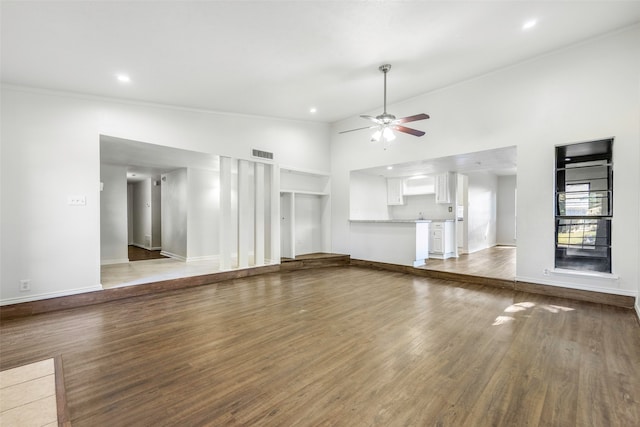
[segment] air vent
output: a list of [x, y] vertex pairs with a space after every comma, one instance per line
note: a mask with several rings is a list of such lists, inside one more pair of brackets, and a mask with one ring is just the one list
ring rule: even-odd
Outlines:
[[274, 156], [273, 153], [255, 149], [252, 149], [252, 157], [254, 157], [264, 159], [273, 160]]

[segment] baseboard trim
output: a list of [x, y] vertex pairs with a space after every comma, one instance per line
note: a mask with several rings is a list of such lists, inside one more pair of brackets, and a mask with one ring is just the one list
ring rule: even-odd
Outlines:
[[103, 290], [102, 285], [93, 286], [82, 288], [78, 288], [69, 290], [24, 296], [25, 297], [10, 298], [0, 301], [0, 306], [4, 307], [17, 304], [21, 304], [44, 300], [70, 296]]
[[638, 318], [639, 326], [640, 324], [640, 297], [637, 297], [636, 300], [635, 308], [636, 314]]
[[208, 255], [208, 256], [188, 257], [186, 258], [186, 262], [205, 261], [218, 261], [219, 259], [219, 255]]
[[101, 265], [106, 265], [119, 264], [128, 263], [130, 259], [126, 258], [122, 258], [124, 259], [113, 259], [101, 260]]
[[[578, 285], [562, 281], [558, 281], [535, 278], [531, 278], [522, 276], [516, 276], [515, 280], [519, 282], [536, 284], [544, 286], [558, 287], [562, 288], [599, 293], [603, 293], [615, 295], [620, 295], [632, 297], [636, 297], [637, 293], [633, 291], [626, 290], [585, 285], [584, 284]], [[586, 278], [593, 278], [593, 276], [583, 276]], [[618, 279], [610, 279], [614, 281]]]
[[166, 251], [162, 250], [160, 253], [160, 255], [161, 255], [178, 260], [184, 262], [188, 261], [187, 260], [187, 258], [183, 256], [171, 253], [171, 252]]

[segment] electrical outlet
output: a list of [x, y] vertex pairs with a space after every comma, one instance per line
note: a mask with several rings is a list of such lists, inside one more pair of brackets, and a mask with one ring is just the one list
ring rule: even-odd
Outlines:
[[77, 195], [73, 196], [68, 196], [68, 205], [75, 206], [85, 206], [86, 204], [86, 196], [82, 195]]
[[19, 288], [20, 292], [30, 291], [30, 280], [27, 279], [23, 279], [19, 281], [20, 283]]

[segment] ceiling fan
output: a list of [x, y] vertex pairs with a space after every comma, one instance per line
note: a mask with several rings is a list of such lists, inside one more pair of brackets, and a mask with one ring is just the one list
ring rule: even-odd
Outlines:
[[429, 119], [430, 116], [424, 113], [419, 114], [402, 118], [397, 118], [393, 115], [386, 112], [386, 82], [387, 74], [391, 68], [391, 64], [383, 64], [378, 68], [384, 75], [384, 110], [382, 114], [375, 117], [368, 115], [361, 115], [361, 117], [375, 123], [375, 125], [338, 132], [341, 134], [366, 129], [377, 129], [372, 136], [371, 142], [379, 142], [381, 138], [386, 142], [394, 141], [395, 137], [394, 130], [419, 137], [423, 136], [425, 132], [403, 126], [401, 124], [420, 120]]

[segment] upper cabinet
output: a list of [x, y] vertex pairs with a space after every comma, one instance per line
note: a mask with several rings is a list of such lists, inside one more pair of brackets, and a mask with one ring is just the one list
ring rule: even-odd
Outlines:
[[400, 178], [387, 178], [387, 205], [404, 205], [403, 188], [403, 180]]
[[417, 176], [403, 179], [403, 195], [407, 196], [412, 195], [419, 195], [434, 194], [435, 190], [435, 178], [432, 176]]
[[435, 176], [435, 199], [436, 203], [445, 204], [452, 203], [451, 190], [452, 184], [451, 173], [443, 173]]

